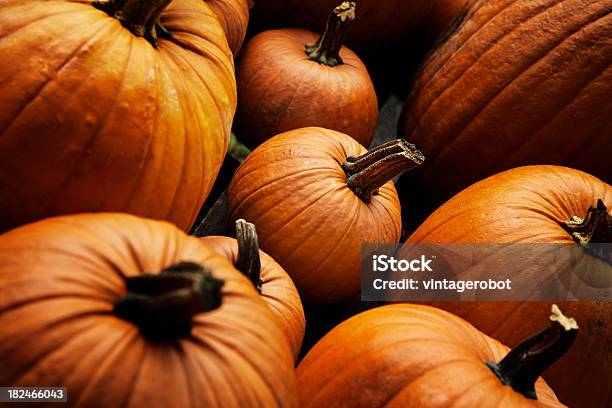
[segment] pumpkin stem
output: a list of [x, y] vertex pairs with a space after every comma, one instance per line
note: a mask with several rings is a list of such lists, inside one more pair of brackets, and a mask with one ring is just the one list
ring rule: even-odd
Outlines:
[[112, 17], [120, 21], [123, 26], [136, 36], [143, 37], [155, 47], [157, 47], [157, 41], [158, 37], [172, 39], [171, 33], [163, 27], [159, 21], [160, 16], [163, 11], [173, 0], [94, 0], [93, 6], [105, 12]]
[[573, 343], [577, 334], [578, 327], [576, 319], [565, 317], [557, 305], [552, 305], [551, 325], [541, 332], [525, 340], [514, 348], [497, 364], [487, 361], [487, 366], [494, 372], [504, 385], [508, 385], [524, 396], [531, 399], [537, 399], [535, 391], [535, 382], [544, 371], [561, 357], [570, 347]]
[[246, 222], [243, 218], [236, 221], [236, 236], [238, 243], [238, 258], [236, 262], [236, 268], [242, 272], [253, 284], [260, 295], [262, 287], [261, 273], [261, 264], [259, 251], [258, 238], [254, 224]]
[[115, 303], [113, 311], [116, 316], [129, 321], [137, 325], [145, 336], [152, 338], [164, 338], [189, 337], [193, 326], [192, 317], [199, 313], [214, 310], [221, 305], [221, 291], [224, 281], [215, 278], [210, 270], [197, 263], [187, 262], [180, 262], [163, 270], [158, 274], [147, 274], [125, 278], [127, 291], [127, 295]]
[[361, 199], [367, 203], [371, 201], [373, 195], [378, 193], [378, 189], [390, 180], [399, 175], [422, 164], [425, 159], [422, 153], [404, 139], [397, 139], [374, 148], [363, 155], [358, 157], [349, 156], [346, 161], [342, 166], [347, 176], [347, 184]]
[[355, 18], [355, 2], [350, 2], [346, 1], [334, 8], [328, 19], [326, 27], [324, 32], [314, 44], [305, 46], [305, 51], [310, 60], [332, 67], [343, 64], [342, 58], [340, 57], [339, 53], [345, 41], [349, 26]]
[[609, 212], [602, 199], [598, 199], [596, 207], [589, 207], [585, 217], [574, 216], [569, 220], [562, 222], [562, 225], [567, 232], [571, 234], [572, 238], [587, 251], [607, 262], [612, 262], [612, 255], [607, 249], [605, 245], [591, 245], [594, 244], [601, 244], [612, 243], [612, 216]]

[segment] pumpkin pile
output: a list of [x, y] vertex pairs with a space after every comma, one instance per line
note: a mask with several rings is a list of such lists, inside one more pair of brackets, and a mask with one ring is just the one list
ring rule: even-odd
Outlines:
[[[608, 292], [612, 285], [612, 164], [612, 2], [591, 0], [390, 0], [0, 0], [0, 379], [0, 386], [24, 392], [9, 393], [10, 401], [56, 406], [58, 401], [26, 390], [65, 387], [64, 403], [77, 407], [481, 407], [607, 407], [612, 400], [612, 309]], [[359, 301], [365, 244], [391, 245], [444, 244], [559, 244], [576, 250], [572, 265], [557, 258], [537, 278], [552, 283], [563, 280], [569, 266], [582, 265], [575, 279], [592, 280], [592, 270], [609, 268], [611, 274], [595, 277], [603, 297], [585, 301], [404, 302], [384, 305]]]

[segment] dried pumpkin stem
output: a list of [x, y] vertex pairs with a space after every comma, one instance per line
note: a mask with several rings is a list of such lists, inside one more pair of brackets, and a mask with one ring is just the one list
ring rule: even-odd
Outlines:
[[349, 2], [345, 1], [335, 8], [330, 15], [324, 32], [314, 44], [305, 46], [305, 51], [310, 60], [332, 67], [343, 64], [342, 59], [339, 54], [342, 47], [345, 41], [349, 26], [355, 18], [355, 2]]
[[373, 195], [378, 193], [378, 189], [386, 183], [395, 177], [422, 164], [425, 159], [422, 153], [416, 149], [414, 145], [407, 142], [403, 139], [398, 139], [373, 149], [361, 156], [357, 157], [349, 157], [342, 167], [347, 175], [347, 185], [363, 200], [368, 204], [371, 200]]
[[562, 225], [568, 233], [570, 233], [575, 242], [579, 244], [588, 252], [596, 256], [605, 261], [612, 263], [612, 255], [606, 245], [595, 245], [598, 244], [607, 244], [612, 243], [612, 216], [609, 212], [602, 199], [598, 199], [596, 207], [590, 207], [584, 217], [574, 216], [569, 220], [562, 222]]
[[262, 287], [261, 272], [261, 265], [257, 233], [254, 224], [246, 222], [243, 218], [236, 221], [236, 236], [238, 244], [238, 256], [235, 267], [240, 271], [251, 281], [256, 288], [257, 292], [261, 294]]
[[135, 35], [139, 37], [143, 37], [156, 47], [158, 37], [171, 38], [171, 34], [163, 27], [159, 21], [162, 12], [173, 0], [97, 0], [92, 3], [96, 8], [104, 11], [112, 17], [120, 21], [123, 26]]
[[551, 325], [541, 332], [525, 340], [514, 348], [498, 363], [486, 362], [487, 366], [494, 372], [503, 384], [511, 386], [514, 390], [531, 399], [537, 399], [535, 388], [536, 381], [544, 371], [559, 359], [570, 347], [573, 343], [577, 334], [578, 328], [577, 322], [572, 318], [564, 316], [557, 305], [552, 305]]
[[416, 150], [415, 145], [409, 143], [404, 139], [398, 139], [380, 145], [371, 149], [365, 154], [361, 156], [348, 156], [342, 167], [348, 176], [352, 175], [366, 168], [372, 164], [393, 153], [400, 153], [407, 149]]
[[217, 309], [221, 304], [221, 291], [224, 281], [215, 278], [211, 272], [200, 264], [189, 262], [182, 262], [173, 265], [163, 270], [158, 274], [148, 274], [125, 278], [127, 291], [127, 295], [115, 303], [113, 311], [116, 316], [136, 324], [147, 337], [160, 339], [182, 337], [188, 337], [191, 333], [193, 324], [192, 319], [196, 314]]

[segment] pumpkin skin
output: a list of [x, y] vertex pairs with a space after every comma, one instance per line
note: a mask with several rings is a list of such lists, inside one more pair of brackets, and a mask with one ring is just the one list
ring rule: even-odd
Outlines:
[[236, 102], [236, 92], [232, 56], [216, 16], [202, 0], [174, 0], [161, 15], [162, 23], [181, 44], [160, 38], [156, 49], [144, 38], [136, 37], [119, 22], [87, 1], [22, 1], [0, 0], [0, 54], [12, 56], [0, 62], [0, 231], [52, 215], [81, 212], [119, 211], [171, 221], [184, 230], [189, 228], [210, 191], [225, 154]]
[[[289, 276], [275, 260], [260, 249], [261, 269], [261, 296], [277, 319], [278, 324], [288, 340], [295, 360], [298, 357], [304, 336], [306, 323], [303, 309], [299, 295], [293, 282]], [[208, 236], [199, 239], [204, 243], [235, 265], [238, 259], [238, 244], [236, 239], [222, 236]]]
[[[581, 216], [601, 198], [609, 209], [612, 205], [612, 186], [588, 174], [568, 168], [556, 166], [526, 166], [501, 173], [473, 185], [455, 196], [436, 211], [408, 238], [407, 243], [574, 243], [572, 237], [558, 224], [576, 215]], [[612, 374], [612, 354], [610, 343], [612, 336], [612, 305], [608, 302], [559, 302], [560, 307], [579, 322], [582, 333], [564, 358], [544, 373], [544, 377], [556, 391], [560, 400], [572, 407], [589, 407], [600, 406], [610, 399], [609, 379]], [[432, 302], [431, 304], [449, 311], [469, 321], [480, 330], [507, 344], [513, 344], [534, 331], [536, 323], [548, 310], [539, 302]]]
[[508, 347], [480, 332], [467, 322], [449, 313], [428, 306], [404, 304], [384, 306], [361, 313], [340, 324], [319, 341], [304, 358], [297, 369], [299, 396], [302, 407], [426, 407], [430, 408], [454, 406], [461, 407], [561, 407], [553, 392], [540, 377], [536, 383], [537, 401], [528, 399], [504, 385], [486, 365], [486, 361], [499, 361], [508, 351]]
[[315, 303], [332, 303], [344, 300], [359, 292], [360, 284], [360, 251], [362, 243], [398, 243], [401, 230], [400, 204], [392, 182], [385, 183], [369, 204], [360, 199], [347, 185], [347, 177], [341, 166], [349, 156], [357, 156], [366, 152], [365, 148], [348, 136], [332, 130], [312, 127], [290, 131], [273, 137], [253, 151], [238, 169], [228, 189], [228, 213], [232, 220], [242, 218], [256, 225], [261, 249], [274, 258], [291, 276], [304, 301]]
[[255, 147], [275, 135], [295, 129], [311, 126], [323, 127], [348, 134], [364, 146], [369, 146], [373, 138], [378, 118], [378, 103], [374, 86], [365, 66], [356, 54], [346, 47], [342, 47], [339, 54], [345, 63], [333, 67], [310, 60], [305, 53], [304, 46], [314, 44], [319, 35], [302, 29], [281, 29], [261, 32], [247, 43], [237, 64], [238, 102], [235, 125], [236, 132], [247, 146]]
[[253, 3], [249, 0], [206, 0], [206, 2], [215, 13], [226, 34], [227, 41], [232, 53], [236, 56], [240, 50], [247, 33], [249, 21], [249, 11]]
[[[0, 353], [3, 363], [0, 380], [5, 385], [66, 385], [72, 406], [95, 407], [124, 406], [182, 407], [221, 406], [295, 406], [295, 378], [290, 350], [268, 307], [262, 302], [249, 281], [225, 259], [194, 237], [189, 237], [169, 223], [148, 220], [122, 214], [97, 214], [56, 217], [18, 228], [0, 236], [0, 285], [2, 292], [0, 299]], [[144, 337], [135, 325], [112, 314], [113, 304], [126, 294], [124, 277], [153, 273], [174, 263], [187, 260], [202, 263], [211, 269], [216, 277], [224, 280], [222, 305], [219, 309], [195, 315], [191, 336], [170, 341], [151, 341]]]
[[612, 23], [611, 5], [607, 2], [542, 0], [480, 1], [470, 9], [470, 15], [459, 28], [429, 59], [418, 76], [406, 106], [400, 126], [400, 134], [421, 147], [428, 160], [416, 182], [427, 203], [434, 208], [474, 182], [507, 169], [523, 165], [544, 164], [564, 165], [590, 173], [605, 180], [611, 176], [609, 160], [612, 154], [610, 113], [612, 109], [612, 32], [609, 28]]
[[[387, 44], [398, 42], [418, 26], [432, 8], [432, 1], [420, 0], [409, 1], [399, 0], [358, 0], [356, 9], [357, 17], [348, 34], [348, 43], [360, 50], [369, 49]], [[342, 1], [340, 0], [256, 0], [254, 10], [258, 20], [265, 26], [298, 27], [319, 31], [324, 27], [328, 13]]]

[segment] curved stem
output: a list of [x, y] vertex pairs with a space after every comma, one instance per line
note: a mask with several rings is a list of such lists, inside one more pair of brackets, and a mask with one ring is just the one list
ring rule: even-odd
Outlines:
[[352, 175], [364, 169], [372, 164], [393, 153], [400, 153], [406, 150], [416, 150], [415, 145], [409, 143], [404, 139], [398, 139], [380, 145], [371, 149], [365, 154], [358, 157], [352, 156], [348, 156], [345, 163], [341, 166], [348, 176]]
[[221, 305], [221, 289], [224, 282], [214, 277], [210, 271], [200, 264], [189, 262], [181, 262], [164, 269], [158, 274], [147, 274], [125, 278], [127, 294], [115, 303], [113, 311], [116, 316], [136, 324], [146, 337], [165, 339], [165, 338], [188, 337], [191, 333], [193, 316], [199, 313], [214, 310]]
[[612, 216], [609, 212], [602, 199], [598, 199], [596, 207], [590, 207], [584, 217], [574, 216], [569, 220], [564, 221], [562, 225], [567, 232], [571, 234], [572, 238], [587, 251], [605, 261], [612, 263], [612, 255], [606, 245], [595, 245], [598, 244], [607, 244], [612, 243]]
[[409, 143], [403, 139], [398, 139], [372, 149], [363, 155], [358, 157], [348, 157], [346, 162], [342, 166], [347, 176], [347, 185], [363, 200], [368, 204], [371, 200], [373, 195], [378, 193], [378, 189], [393, 178], [401, 174], [422, 164], [425, 159], [422, 153], [416, 149], [414, 145]]
[[238, 258], [236, 262], [236, 268], [242, 272], [253, 284], [260, 295], [262, 288], [261, 271], [261, 265], [258, 242], [258, 238], [254, 224], [246, 222], [243, 218], [236, 221], [236, 236], [238, 243]]
[[152, 45], [156, 47], [158, 37], [171, 38], [171, 34], [163, 27], [159, 21], [162, 12], [173, 0], [97, 0], [92, 3], [96, 8], [104, 11], [112, 17], [120, 21], [123, 26], [135, 35], [147, 39]]
[[349, 26], [355, 18], [355, 2], [351, 2], [345, 1], [335, 8], [330, 15], [324, 32], [314, 44], [305, 46], [305, 51], [310, 59], [319, 63], [332, 67], [343, 64], [342, 58], [340, 57], [339, 53], [345, 41]]
[[487, 366], [496, 374], [503, 384], [511, 386], [514, 390], [531, 399], [537, 399], [535, 391], [535, 382], [544, 371], [561, 357], [570, 347], [573, 343], [577, 334], [578, 326], [576, 321], [563, 315], [557, 305], [552, 305], [551, 325], [541, 332], [525, 340], [514, 348], [498, 363], [486, 362]]

